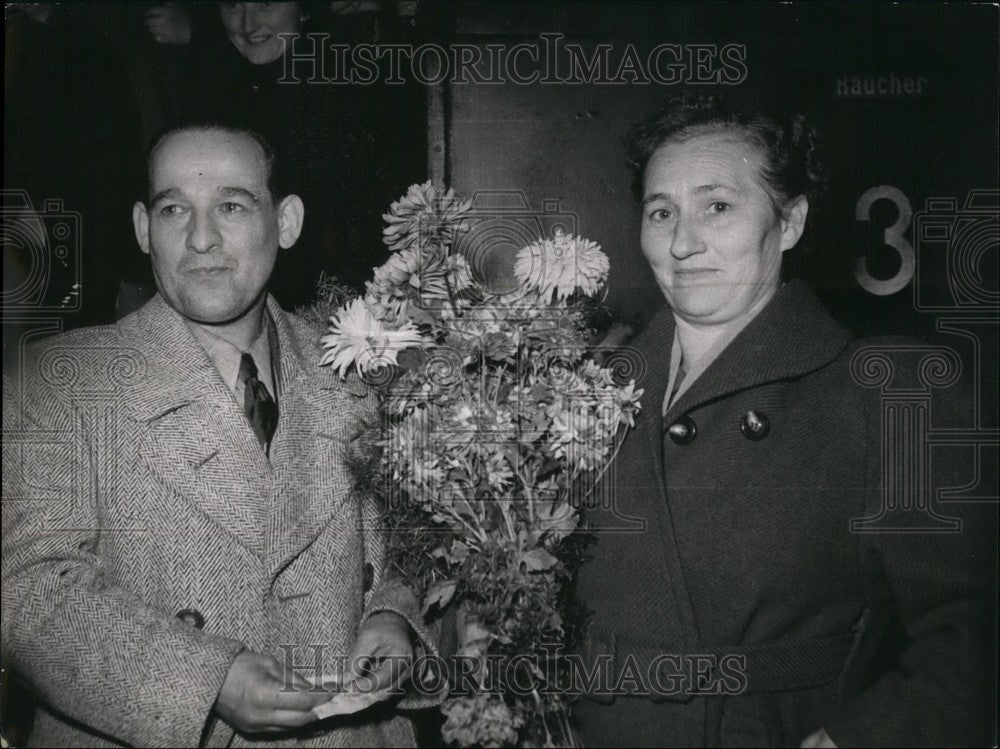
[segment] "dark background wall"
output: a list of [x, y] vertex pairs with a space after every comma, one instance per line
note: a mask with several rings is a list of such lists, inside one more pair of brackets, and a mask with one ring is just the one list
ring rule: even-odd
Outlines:
[[[689, 67], [679, 74], [695, 89], [721, 93], [741, 103], [810, 113], [826, 138], [832, 175], [828, 200], [821, 206], [813, 259], [801, 268], [841, 320], [858, 332], [931, 332], [937, 317], [916, 308], [914, 290], [922, 284], [943, 306], [951, 306], [945, 254], [960, 248], [919, 238], [897, 208], [905, 200], [916, 214], [934, 197], [953, 200], [955, 223], [976, 215], [981, 230], [965, 238], [980, 290], [972, 306], [997, 305], [997, 7], [969, 4], [795, 3], [479, 3], [444, 4], [446, 41], [477, 46], [488, 60], [487, 45], [525, 43], [544, 50], [543, 33], [561, 34], [560, 45], [579, 44], [590, 57], [601, 44], [609, 46], [606, 78], [613, 78], [630, 44], [643, 62], [656, 44], [713, 45], [720, 53], [704, 52], [717, 72], [725, 45], [741, 45], [744, 72], [731, 86], [694, 82], [712, 75]], [[463, 193], [514, 192], [534, 212], [550, 201], [574, 221], [579, 232], [600, 243], [613, 260], [609, 304], [622, 316], [646, 316], [659, 299], [638, 249], [638, 216], [631, 199], [620, 137], [627, 125], [656, 108], [681, 86], [636, 82], [625, 75], [621, 83], [447, 83], [442, 94], [443, 179]], [[884, 229], [894, 226], [921, 257], [921, 278], [914, 284], [896, 249], [886, 244]], [[866, 221], [856, 220], [857, 203], [869, 189], [886, 185], [896, 187], [895, 200], [875, 200]], [[873, 293], [863, 289], [855, 277], [854, 264], [865, 257], [870, 275], [885, 283]], [[971, 190], [993, 191], [980, 199], [985, 212], [963, 210]], [[519, 68], [523, 75], [539, 69], [524, 52]], [[568, 54], [554, 56], [567, 71]]]

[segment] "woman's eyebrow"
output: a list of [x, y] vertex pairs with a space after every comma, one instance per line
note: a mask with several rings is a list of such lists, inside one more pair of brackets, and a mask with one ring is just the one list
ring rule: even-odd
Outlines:
[[734, 193], [739, 191], [728, 185], [717, 183], [713, 183], [699, 186], [694, 189], [694, 193], [706, 193], [720, 190]]
[[642, 205], [644, 206], [657, 201], [668, 201], [668, 203], [670, 199], [665, 193], [659, 192], [658, 193], [654, 193], [647, 196], [642, 200]]

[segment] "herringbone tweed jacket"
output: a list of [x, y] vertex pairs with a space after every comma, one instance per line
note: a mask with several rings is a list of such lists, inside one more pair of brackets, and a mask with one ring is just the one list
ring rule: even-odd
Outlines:
[[[437, 652], [408, 592], [386, 580], [374, 507], [359, 495], [347, 458], [375, 410], [375, 398], [361, 381], [342, 381], [328, 368], [320, 368], [317, 331], [268, 300], [280, 344], [280, 419], [269, 462], [231, 392], [179, 316], [158, 294], [145, 307], [114, 325], [56, 335], [33, 349], [13, 383], [14, 395], [4, 405], [2, 619], [4, 658], [30, 682], [42, 700], [30, 743], [48, 746], [174, 746], [259, 744], [233, 732], [210, 712], [233, 658], [242, 647], [291, 659], [309, 677], [316, 665], [328, 672], [347, 654], [364, 616], [389, 609], [406, 616], [429, 652]], [[311, 746], [392, 746], [414, 744], [411, 723], [387, 704], [345, 719], [332, 718], [297, 737], [269, 743]], [[176, 613], [195, 609], [204, 619], [203, 630], [179, 620]]]

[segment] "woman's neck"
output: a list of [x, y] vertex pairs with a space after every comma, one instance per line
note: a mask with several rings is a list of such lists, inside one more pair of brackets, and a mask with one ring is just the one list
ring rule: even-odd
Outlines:
[[732, 341], [767, 305], [777, 292], [777, 287], [772, 293], [764, 295], [748, 310], [742, 315], [722, 323], [704, 324], [689, 321], [675, 314], [676, 334], [681, 351], [681, 358], [684, 369], [688, 371], [704, 357], [710, 355], [714, 358], [721, 350], [717, 345], [723, 340]]

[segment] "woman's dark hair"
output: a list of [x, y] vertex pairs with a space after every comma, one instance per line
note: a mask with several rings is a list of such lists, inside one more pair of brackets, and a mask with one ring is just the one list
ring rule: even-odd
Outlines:
[[778, 215], [789, 201], [804, 194], [811, 202], [825, 190], [826, 172], [819, 160], [819, 137], [803, 115], [781, 116], [765, 111], [745, 112], [728, 107], [721, 96], [682, 93], [675, 96], [662, 108], [650, 117], [634, 125], [626, 135], [627, 162], [633, 173], [633, 191], [638, 202], [642, 200], [645, 169], [654, 152], [669, 141], [682, 141], [697, 135], [733, 131], [758, 148], [765, 157], [762, 174], [766, 189]]

